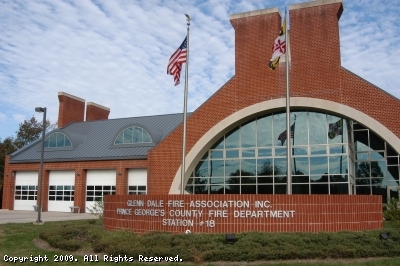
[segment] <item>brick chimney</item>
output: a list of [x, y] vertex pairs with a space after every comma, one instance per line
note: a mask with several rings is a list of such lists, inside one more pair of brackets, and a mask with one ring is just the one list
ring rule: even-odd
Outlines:
[[291, 64], [291, 73], [290, 80], [292, 96], [308, 94], [309, 97], [317, 97], [323, 90], [330, 91], [332, 95], [332, 99], [338, 95], [338, 89], [341, 85], [340, 80], [341, 59], [340, 54], [339, 20], [343, 10], [342, 0], [318, 0], [309, 2], [291, 5], [289, 6], [290, 18], [290, 36]]
[[85, 100], [75, 96], [68, 94], [64, 92], [58, 92], [59, 104], [58, 127], [61, 128], [73, 122], [84, 122], [85, 104]]
[[92, 102], [88, 102], [86, 108], [86, 121], [90, 121], [107, 119], [110, 112], [110, 109], [108, 108]]

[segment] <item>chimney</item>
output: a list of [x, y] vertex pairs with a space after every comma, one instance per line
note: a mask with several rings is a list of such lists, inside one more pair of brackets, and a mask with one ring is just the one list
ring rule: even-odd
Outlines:
[[110, 109], [108, 108], [92, 102], [88, 102], [86, 108], [86, 121], [90, 121], [107, 119], [110, 112]]
[[323, 90], [332, 91], [332, 97], [338, 94], [338, 89], [341, 85], [340, 80], [340, 72], [341, 63], [339, 29], [339, 20], [343, 10], [342, 0], [318, 0], [289, 6], [290, 18], [290, 38], [291, 60], [291, 75], [290, 79], [291, 87], [291, 92], [293, 96], [300, 95], [304, 95], [305, 90], [309, 92], [308, 97], [317, 97], [313, 92], [317, 92], [321, 93]]
[[64, 92], [58, 92], [59, 104], [58, 127], [61, 128], [73, 122], [83, 122], [84, 120], [85, 100], [75, 96], [68, 94]]

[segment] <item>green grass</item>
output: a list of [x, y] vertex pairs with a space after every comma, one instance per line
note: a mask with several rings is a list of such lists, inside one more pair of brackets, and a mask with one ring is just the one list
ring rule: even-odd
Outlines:
[[[4, 262], [5, 256], [34, 258], [39, 256], [48, 258], [49, 262], [40, 264], [47, 265], [78, 265], [77, 261], [71, 262], [56, 262], [54, 258], [66, 258], [84, 262], [83, 254], [94, 254], [93, 249], [99, 251], [98, 256], [99, 261], [94, 265], [110, 265], [110, 262], [103, 262], [103, 253], [111, 256], [126, 255], [135, 259], [134, 265], [149, 265], [149, 263], [138, 263], [139, 253], [148, 256], [163, 256], [174, 257], [178, 254], [183, 263], [157, 263], [157, 265], [204, 265], [213, 266], [222, 265], [217, 261], [226, 261], [223, 265], [244, 265], [248, 262], [253, 262], [253, 265], [383, 265], [400, 265], [400, 228], [398, 223], [385, 223], [385, 230], [375, 231], [327, 233], [271, 233], [249, 232], [235, 235], [237, 241], [232, 246], [225, 243], [224, 234], [203, 234], [177, 235], [160, 232], [153, 232], [139, 235], [127, 231], [111, 232], [103, 231], [99, 222], [91, 223], [87, 220], [77, 221], [47, 222], [43, 225], [25, 224], [6, 224], [0, 225], [0, 265], [10, 265], [14, 262]], [[54, 251], [39, 248], [34, 245], [33, 240], [40, 236], [61, 249]], [[382, 232], [387, 232], [391, 235], [387, 241], [379, 240], [378, 235]], [[28, 261], [23, 265], [37, 265], [37, 263]], [[131, 265], [132, 263], [119, 262], [118, 265]]]

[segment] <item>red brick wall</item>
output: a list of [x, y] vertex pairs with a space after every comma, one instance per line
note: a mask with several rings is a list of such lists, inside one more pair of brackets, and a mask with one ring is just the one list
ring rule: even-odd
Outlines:
[[108, 119], [108, 118], [110, 111], [108, 108], [104, 108], [96, 105], [96, 104], [89, 102], [88, 102], [86, 106], [86, 121], [92, 121], [99, 120]]
[[[158, 231], [167, 231], [177, 233], [184, 233], [187, 229], [194, 233], [204, 232], [209, 233], [233, 233], [247, 231], [285, 232], [307, 231], [311, 232], [330, 231], [334, 232], [348, 230], [356, 231], [376, 229], [382, 228], [383, 219], [382, 212], [382, 201], [381, 196], [360, 195], [356, 196], [352, 195], [131, 195], [127, 196], [105, 196], [104, 227], [109, 230], [128, 229], [135, 232]], [[227, 207], [190, 207], [190, 201], [217, 201], [218, 206], [220, 201], [231, 201], [232, 206], [228, 203]], [[144, 200], [144, 206], [128, 206], [128, 200]], [[168, 205], [168, 200], [182, 201], [182, 206], [174, 207]], [[155, 200], [158, 206], [163, 200], [163, 207], [148, 206], [147, 200]], [[175, 219], [186, 220], [193, 221], [193, 226], [180, 226], [186, 223], [177, 221]], [[117, 208], [130, 211], [132, 215], [122, 215], [117, 213]], [[153, 214], [141, 215], [136, 215], [139, 210], [150, 210]], [[192, 216], [175, 216], [185, 210], [189, 210]], [[217, 211], [225, 211], [225, 216], [214, 217]], [[175, 226], [171, 225], [162, 219], [170, 219], [175, 220]], [[248, 201], [250, 207], [239, 205], [239, 201]], [[263, 202], [262, 206], [255, 206], [255, 201]], [[282, 211], [286, 211], [287, 217]], [[195, 212], [197, 217], [193, 216]]]
[[58, 127], [61, 128], [73, 122], [83, 122], [84, 120], [85, 105], [85, 101], [76, 97], [70, 97], [72, 96], [65, 93], [60, 92], [58, 96], [59, 100], [59, 108], [58, 123]]
[[[82, 212], [84, 212], [85, 206], [86, 184], [86, 171], [90, 169], [116, 169], [116, 195], [127, 195], [127, 183], [128, 173], [127, 169], [140, 168], [147, 168], [147, 160], [141, 160], [96, 161], [68, 162], [44, 163], [43, 167], [44, 171], [44, 176], [42, 186], [42, 201], [43, 211], [47, 211], [49, 178], [50, 171], [63, 170], [75, 170], [75, 188], [74, 205], [80, 207]], [[6, 156], [4, 187], [3, 192], [3, 209], [14, 210], [14, 197], [15, 177], [12, 176], [12, 172], [25, 171], [39, 171], [40, 163], [12, 164], [8, 164], [9, 156]]]

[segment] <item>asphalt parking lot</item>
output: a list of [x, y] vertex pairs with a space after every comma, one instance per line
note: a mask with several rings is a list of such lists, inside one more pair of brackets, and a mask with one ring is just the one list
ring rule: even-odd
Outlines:
[[[38, 213], [34, 211], [17, 211], [4, 209], [0, 209], [0, 224], [15, 223], [32, 223], [36, 222], [38, 217]], [[88, 213], [81, 213], [59, 212], [41, 212], [41, 218], [42, 222], [53, 221], [75, 220], [86, 219], [97, 219], [97, 217]]]

